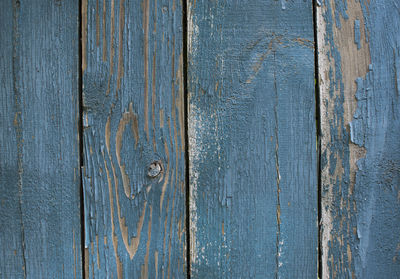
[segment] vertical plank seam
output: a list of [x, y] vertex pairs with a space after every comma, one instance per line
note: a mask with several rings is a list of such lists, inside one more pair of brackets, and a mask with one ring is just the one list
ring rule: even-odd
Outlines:
[[78, 108], [79, 117], [78, 121], [79, 159], [79, 170], [80, 192], [80, 215], [81, 237], [81, 266], [82, 278], [86, 278], [85, 269], [85, 222], [84, 201], [83, 178], [82, 171], [84, 166], [83, 157], [83, 67], [86, 67], [83, 60], [82, 31], [83, 26], [82, 21], [82, 16], [83, 11], [82, 4], [82, 0], [79, 0], [78, 6], [79, 4], [78, 28], [79, 36], [78, 59], [78, 88], [79, 92], [78, 103], [79, 101]]
[[276, 190], [277, 194], [276, 203], [276, 220], [277, 224], [276, 241], [276, 260], [275, 279], [279, 278], [280, 256], [281, 235], [281, 231], [280, 206], [280, 182], [279, 159], [279, 138], [278, 129], [279, 131], [278, 125], [279, 121], [278, 120], [278, 93], [276, 73], [276, 53], [274, 50], [273, 54], [273, 58], [274, 66], [273, 64], [274, 71], [273, 71], [275, 98], [274, 110], [275, 126], [274, 130], [275, 140], [275, 157], [276, 179]]
[[189, 147], [188, 124], [188, 118], [189, 114], [188, 107], [189, 103], [188, 84], [188, 60], [188, 52], [187, 46], [188, 40], [187, 23], [188, 25], [187, 12], [187, 0], [182, 0], [182, 37], [183, 65], [183, 76], [184, 98], [184, 117], [185, 151], [185, 218], [186, 252], [186, 273], [188, 279], [191, 277], [190, 270], [191, 263], [190, 260], [190, 211], [189, 198], [190, 188], [189, 179], [190, 175], [189, 170]]
[[318, 215], [317, 219], [318, 223], [318, 263], [317, 268], [318, 278], [322, 278], [322, 249], [321, 234], [322, 230], [321, 217], [322, 219], [321, 211], [322, 201], [321, 194], [321, 190], [322, 185], [321, 180], [321, 140], [320, 101], [319, 75], [318, 52], [318, 39], [317, 16], [317, 5], [321, 5], [320, 4], [319, 0], [313, 0], [313, 20], [314, 42], [314, 49], [315, 81], [315, 113], [316, 121], [317, 159], [317, 195], [318, 199], [317, 208]]

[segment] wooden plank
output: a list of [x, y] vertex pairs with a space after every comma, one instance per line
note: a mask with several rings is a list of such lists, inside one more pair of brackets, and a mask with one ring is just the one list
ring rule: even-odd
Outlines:
[[399, 177], [400, 165], [400, 100], [399, 96], [400, 76], [400, 38], [398, 34], [400, 28], [399, 1], [380, 1], [330, 0], [321, 2], [321, 6], [317, 7], [317, 22], [318, 32], [320, 96], [321, 103], [322, 149], [321, 165], [322, 169], [322, 266], [323, 278], [393, 278], [400, 273], [400, 185]]
[[[180, 1], [154, 0], [135, 1], [101, 0], [83, 1], [82, 6], [82, 51], [84, 115], [83, 114], [84, 137], [85, 251], [85, 276], [91, 278], [186, 278], [185, 198], [185, 149], [182, 35], [182, 7]], [[153, 178], [147, 174], [149, 166], [158, 160], [161, 165], [161, 174]]]
[[249, 1], [200, 1], [190, 0], [188, 10], [188, 60], [190, 187], [190, 230], [191, 278], [313, 278], [317, 277], [318, 245], [316, 117], [315, 106], [314, 71], [314, 47], [312, 5], [311, 1]]
[[0, 278], [81, 278], [81, 248], [79, 146], [78, 130], [79, 114], [78, 110], [79, 98], [78, 82], [79, 40], [79, 1], [2, 1], [0, 5], [0, 24], [2, 28], [0, 34], [0, 104], [0, 124], [2, 131], [0, 138]]

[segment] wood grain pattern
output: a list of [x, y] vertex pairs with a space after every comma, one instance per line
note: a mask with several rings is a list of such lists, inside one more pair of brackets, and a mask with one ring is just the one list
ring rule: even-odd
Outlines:
[[[0, 278], [105, 278], [186, 278], [187, 264], [191, 264], [191, 278], [315, 278], [318, 274], [318, 149], [317, 128], [321, 128], [321, 278], [393, 278], [400, 273], [400, 69], [400, 4], [395, 0], [316, 0], [320, 124], [316, 110], [312, 0], [250, 0], [188, 1], [188, 10], [184, 12], [185, 2], [174, 0], [117, 0], [25, 1], [13, 0], [0, 3], [0, 128]], [[80, 171], [79, 123], [79, 66], [82, 72], [83, 110], [83, 167]], [[186, 147], [189, 151], [190, 179], [190, 227], [186, 228], [185, 157]], [[184, 73], [188, 70], [188, 129], [189, 146], [185, 146]], [[183, 56], [184, 27], [182, 17], [187, 14], [188, 56]], [[84, 221], [80, 217], [80, 182], [82, 176], [84, 197]], [[187, 263], [187, 228], [190, 232], [190, 263]], [[84, 226], [85, 242], [81, 243], [81, 226]], [[81, 33], [81, 63], [79, 57], [79, 33]], [[188, 59], [188, 67], [184, 70], [184, 58]]]
[[0, 140], [0, 278], [81, 278], [81, 257], [80, 194], [79, 147], [78, 128], [79, 116], [78, 112], [79, 98], [78, 84], [79, 38], [79, 1], [1, 1], [0, 16], [0, 125], [2, 129]]
[[317, 220], [317, 164], [314, 74], [314, 48], [312, 6], [311, 1], [200, 1], [190, 0], [188, 10], [188, 58], [190, 199], [191, 278], [315, 278], [317, 274], [318, 225]]
[[[85, 274], [87, 278], [186, 278], [185, 193], [184, 97], [182, 39], [182, 7], [180, 1], [146, 0], [142, 1], [116, 0], [82, 0], [83, 77], [84, 173], [85, 224]], [[148, 167], [154, 162], [161, 162], [161, 174], [154, 178], [148, 177]]]
[[400, 103], [399, 92], [400, 38], [397, 32], [400, 28], [400, 13], [398, 1], [357, 0], [329, 0], [321, 1], [321, 6], [317, 7], [317, 23], [318, 33], [320, 98], [321, 102], [322, 152], [321, 166], [322, 194], [322, 270], [323, 278], [395, 278], [400, 272], [400, 183], [399, 179], [400, 167]]

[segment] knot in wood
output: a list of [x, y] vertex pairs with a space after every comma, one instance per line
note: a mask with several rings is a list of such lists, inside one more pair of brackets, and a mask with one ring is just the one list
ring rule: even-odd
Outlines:
[[150, 178], [154, 178], [158, 176], [162, 171], [161, 161], [155, 161], [149, 165], [148, 169], [148, 173], [147, 173]]

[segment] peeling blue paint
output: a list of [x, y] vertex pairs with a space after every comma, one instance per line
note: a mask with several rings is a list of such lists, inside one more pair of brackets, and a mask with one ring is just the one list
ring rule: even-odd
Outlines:
[[360, 27], [360, 22], [359, 20], [355, 20], [354, 23], [354, 41], [357, 45], [357, 48], [360, 49], [361, 47], [361, 41], [360, 43], [361, 38]]
[[[331, 188], [333, 192], [333, 199], [329, 210], [332, 216], [332, 239], [329, 243], [328, 257], [332, 259], [328, 263], [330, 278], [335, 273], [337, 277], [374, 278], [390, 278], [400, 272], [399, 251], [400, 235], [396, 233], [400, 227], [399, 179], [400, 161], [400, 101], [398, 95], [398, 75], [397, 70], [400, 39], [397, 33], [400, 27], [400, 19], [396, 1], [360, 1], [364, 18], [365, 26], [361, 26], [361, 19], [354, 20], [354, 41], [358, 50], [362, 49], [361, 30], [365, 29], [367, 35], [365, 40], [368, 44], [371, 59], [367, 74], [354, 80], [357, 86], [355, 95], [357, 106], [347, 132], [344, 116], [344, 96], [353, 92], [343, 92], [341, 55], [333, 34], [332, 8], [329, 3], [325, 2], [327, 8], [324, 17], [326, 25], [326, 39], [330, 47], [330, 55], [334, 61], [336, 70], [330, 86], [337, 89], [338, 95], [334, 95], [331, 88], [330, 95], [331, 101], [334, 102], [334, 117], [330, 122], [331, 137], [327, 148], [337, 156], [330, 155], [327, 163], [323, 153], [321, 167], [330, 166], [329, 175], [333, 175], [339, 155], [341, 159], [341, 167], [344, 171], [340, 180], [333, 185], [323, 185], [323, 189]], [[335, 5], [335, 21], [340, 33], [343, 21], [348, 20], [347, 1], [336, 0]], [[350, 160], [356, 160], [356, 165], [354, 186], [351, 185]], [[358, 158], [350, 158], [350, 144], [358, 148]], [[352, 188], [355, 194], [348, 194]], [[323, 191], [323, 197], [329, 192]], [[346, 99], [352, 99], [350, 94]], [[350, 248], [352, 259], [348, 252]]]
[[395, 70], [397, 66], [400, 41], [398, 34], [400, 27], [400, 18], [397, 1], [362, 1], [366, 25], [369, 36], [369, 43], [371, 55], [371, 62], [374, 66], [373, 72], [369, 72], [364, 79], [362, 89], [357, 92], [358, 105], [355, 116], [357, 123], [354, 128], [357, 135], [356, 141], [364, 144], [366, 151], [366, 156], [357, 163], [359, 167], [356, 178], [357, 228], [359, 243], [359, 253], [356, 258], [356, 272], [357, 278], [387, 278], [400, 273], [399, 252], [400, 235], [395, 232], [400, 230], [400, 204], [399, 197], [400, 185], [399, 181], [400, 173], [400, 99], [397, 91], [398, 77]]

